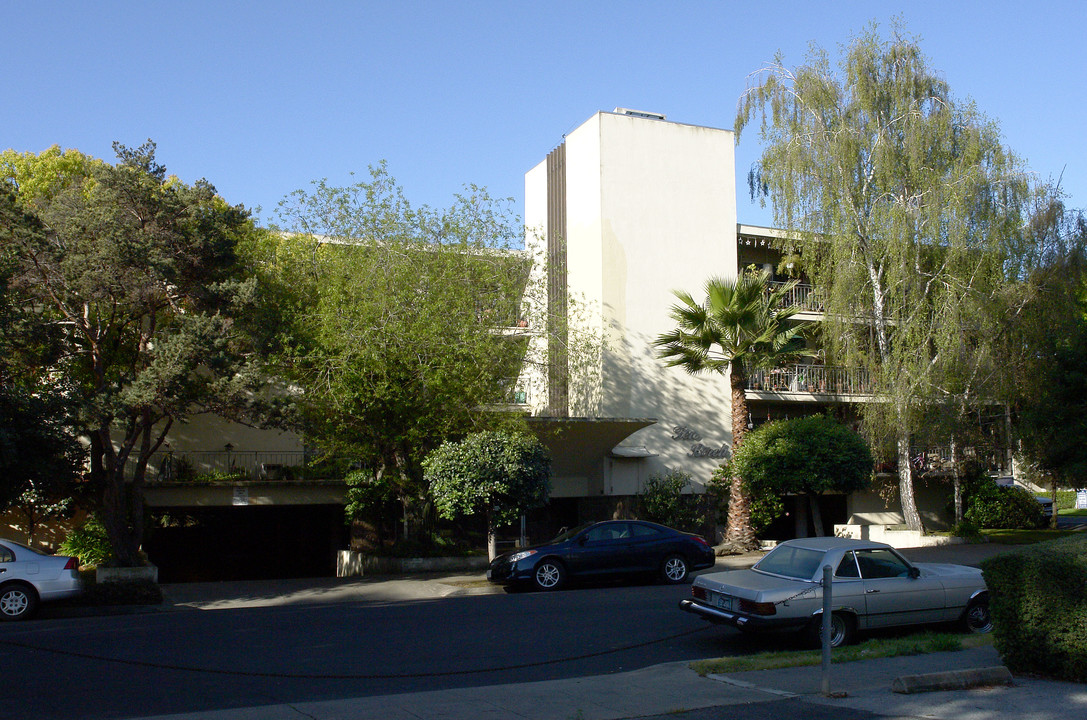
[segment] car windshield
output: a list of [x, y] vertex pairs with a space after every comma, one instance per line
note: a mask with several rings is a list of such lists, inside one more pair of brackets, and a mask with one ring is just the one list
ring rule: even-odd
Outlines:
[[794, 578], [808, 580], [812, 579], [825, 555], [824, 551], [814, 550], [784, 545], [780, 545], [774, 549], [755, 565], [753, 569], [772, 574]]

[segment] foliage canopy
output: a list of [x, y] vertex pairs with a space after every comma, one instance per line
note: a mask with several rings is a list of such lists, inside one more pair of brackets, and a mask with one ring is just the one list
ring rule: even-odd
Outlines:
[[910, 528], [920, 529], [909, 459], [911, 436], [919, 427], [918, 402], [970, 404], [993, 393], [992, 327], [1010, 305], [1006, 292], [1040, 257], [1039, 248], [1024, 227], [1035, 194], [1020, 161], [1002, 145], [998, 127], [969, 103], [954, 99], [947, 84], [930, 66], [917, 44], [896, 27], [886, 41], [871, 29], [851, 42], [836, 74], [826, 53], [816, 48], [802, 67], [788, 69], [780, 56], [759, 73], [740, 101], [736, 122], [738, 136], [757, 126], [765, 148], [750, 177], [752, 194], [772, 198], [775, 223], [795, 233], [790, 251], [799, 253], [804, 271], [819, 290], [828, 318], [827, 351], [837, 364], [866, 369], [883, 401], [863, 404], [865, 431], [877, 453], [890, 444], [897, 458], [903, 514]]

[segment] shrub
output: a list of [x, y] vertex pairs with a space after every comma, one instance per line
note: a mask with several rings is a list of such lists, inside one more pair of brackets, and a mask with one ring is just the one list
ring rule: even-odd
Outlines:
[[[780, 496], [767, 489], [752, 493], [750, 499], [751, 522], [756, 535], [760, 533], [785, 513], [784, 504]], [[714, 500], [717, 507], [717, 522], [722, 525], [727, 523], [728, 510], [731, 487], [732, 467], [729, 463], [715, 468], [707, 489], [708, 495]]]
[[61, 554], [77, 557], [81, 566], [96, 566], [104, 564], [112, 554], [112, 547], [105, 529], [99, 519], [90, 514], [82, 526], [71, 531], [60, 546]]
[[670, 470], [664, 475], [652, 475], [646, 483], [638, 497], [640, 509], [639, 516], [647, 520], [688, 532], [701, 533], [705, 522], [705, 513], [701, 496], [682, 492], [691, 485], [691, 476], [682, 470]]
[[990, 592], [990, 605], [994, 626], [994, 644], [1011, 672], [1036, 674], [1076, 682], [1087, 682], [1087, 593], [1087, 537], [1077, 535], [1039, 544], [996, 556], [982, 563], [984, 578]]
[[984, 529], [1033, 529], [1043, 527], [1045, 520], [1040, 503], [1027, 491], [1017, 487], [1000, 486], [991, 481], [979, 485], [968, 502], [969, 506], [965, 514], [966, 520]]

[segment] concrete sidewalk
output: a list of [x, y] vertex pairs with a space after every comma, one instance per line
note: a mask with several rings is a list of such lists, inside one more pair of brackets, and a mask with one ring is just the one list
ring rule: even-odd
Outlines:
[[749, 704], [779, 701], [788, 698], [832, 708], [847, 708], [887, 717], [986, 720], [1010, 717], [1031, 720], [1062, 720], [1087, 714], [1087, 687], [1076, 684], [1017, 678], [1012, 686], [910, 694], [894, 694], [890, 687], [897, 676], [997, 666], [1000, 659], [991, 647], [956, 652], [870, 660], [832, 666], [830, 690], [845, 697], [825, 697], [821, 694], [822, 676], [819, 666], [737, 673], [727, 676], [699, 677], [683, 663], [669, 663], [627, 673], [510, 685], [490, 686], [285, 705], [273, 705], [157, 717], [153, 720], [296, 720], [301, 716], [317, 720], [417, 720], [421, 718], [448, 720], [480, 720], [508, 718], [531, 720], [613, 720], [659, 716], [689, 718], [741, 718], [749, 713]]

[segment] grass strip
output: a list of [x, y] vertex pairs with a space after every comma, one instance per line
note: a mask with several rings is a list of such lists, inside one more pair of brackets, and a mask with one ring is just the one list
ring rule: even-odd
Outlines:
[[[834, 649], [832, 653], [832, 663], [841, 663], [880, 658], [954, 651], [991, 644], [992, 640], [990, 635], [963, 635], [927, 632], [922, 634], [900, 637], [870, 639], [862, 643]], [[700, 660], [692, 662], [689, 666], [701, 676], [812, 665], [821, 665], [821, 650], [806, 650], [758, 653], [753, 655]]]

